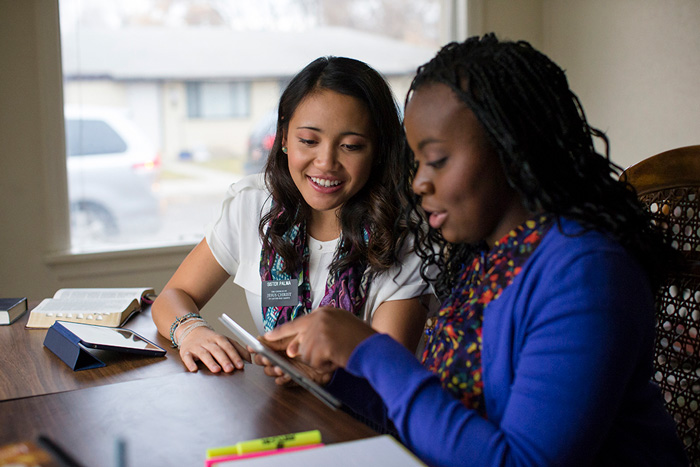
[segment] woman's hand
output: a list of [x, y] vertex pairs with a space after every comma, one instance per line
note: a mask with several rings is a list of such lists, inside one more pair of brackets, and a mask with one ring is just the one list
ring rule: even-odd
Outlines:
[[180, 343], [180, 356], [184, 364], [189, 371], [194, 372], [198, 370], [197, 360], [202, 362], [212, 373], [219, 373], [222, 369], [226, 373], [232, 372], [236, 369], [242, 370], [244, 366], [243, 360], [251, 361], [250, 353], [243, 347], [211, 329], [205, 326], [194, 328]]
[[[151, 308], [152, 317], [160, 334], [169, 339], [172, 325], [179, 319], [187, 315], [198, 315], [203, 307], [230, 276], [219, 264], [207, 244], [206, 240], [202, 240], [185, 259], [154, 302]], [[194, 372], [198, 370], [197, 361], [201, 361], [212, 373], [224, 372], [229, 373], [244, 366], [243, 359], [250, 361], [250, 355], [245, 348], [231, 342], [227, 338], [204, 326], [193, 328], [184, 336], [185, 331], [194, 324], [189, 319], [176, 326], [176, 336], [180, 351], [180, 356], [187, 370]]]
[[[309, 378], [318, 384], [323, 386], [329, 382], [333, 373], [332, 371], [324, 371], [315, 369], [301, 361], [300, 358], [288, 359], [284, 353], [287, 345], [280, 345], [281, 341], [269, 342], [261, 337], [260, 340], [267, 346], [274, 349], [279, 349], [278, 353], [282, 354], [283, 358], [287, 358], [290, 363]], [[275, 383], [284, 386], [290, 386], [295, 385], [290, 376], [285, 373], [280, 367], [276, 366], [265, 357], [258, 354], [253, 354], [253, 363], [264, 367], [264, 374], [275, 378]]]
[[319, 372], [330, 373], [339, 367], [344, 367], [355, 348], [362, 341], [376, 332], [372, 328], [350, 313], [344, 310], [330, 307], [321, 307], [308, 314], [274, 329], [263, 336], [267, 344], [276, 350], [285, 350], [288, 357], [293, 359], [298, 358], [312, 367]]

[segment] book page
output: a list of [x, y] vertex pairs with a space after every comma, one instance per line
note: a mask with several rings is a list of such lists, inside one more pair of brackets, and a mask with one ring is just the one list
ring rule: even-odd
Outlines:
[[124, 298], [100, 299], [49, 298], [45, 299], [35, 308], [31, 310], [26, 326], [28, 328], [48, 328], [57, 320], [61, 320], [81, 323], [94, 324], [112, 327], [120, 326], [134, 313], [140, 311], [140, 306], [138, 300], [130, 297]]
[[87, 299], [77, 300], [73, 297], [69, 298], [49, 299], [44, 300], [30, 313], [120, 313], [130, 308], [135, 299], [130, 297], [105, 299]]
[[108, 300], [121, 298], [122, 300], [128, 298], [130, 302], [133, 298], [140, 302], [143, 293], [152, 289], [146, 288], [65, 288], [57, 291], [54, 295], [54, 299], [71, 300], [71, 301], [82, 300]]

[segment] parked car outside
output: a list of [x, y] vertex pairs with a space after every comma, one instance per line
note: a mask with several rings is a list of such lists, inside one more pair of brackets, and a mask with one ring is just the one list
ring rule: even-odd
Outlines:
[[130, 236], [136, 237], [156, 231], [160, 224], [160, 208], [156, 193], [160, 170], [160, 155], [124, 112], [114, 108], [86, 107], [65, 107], [65, 120], [68, 185], [72, 245], [76, 247], [120, 240]]
[[249, 136], [248, 143], [248, 151], [247, 158], [244, 165], [244, 172], [247, 174], [259, 173], [263, 171], [266, 163], [276, 135], [277, 113], [277, 108], [265, 114], [255, 125]]

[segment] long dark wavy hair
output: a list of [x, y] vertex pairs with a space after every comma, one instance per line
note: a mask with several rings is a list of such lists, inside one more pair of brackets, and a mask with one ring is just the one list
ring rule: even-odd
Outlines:
[[[273, 208], [260, 219], [259, 230], [265, 251], [275, 251], [283, 258], [286, 272], [297, 271], [302, 260], [291, 244], [282, 237], [294, 226], [310, 219], [310, 208], [295, 185], [289, 171], [287, 156], [282, 150], [282, 141], [294, 112], [302, 101], [313, 93], [328, 90], [356, 98], [365, 104], [373, 122], [375, 139], [372, 170], [366, 185], [342, 206], [338, 214], [343, 238], [342, 251], [338, 250], [330, 272], [335, 273], [353, 264], [365, 264], [373, 274], [384, 271], [396, 264], [407, 233], [400, 208], [407, 203], [411, 192], [397, 181], [408, 169], [408, 162], [404, 155], [404, 142], [398, 106], [386, 81], [378, 72], [363, 62], [349, 58], [328, 56], [316, 59], [299, 72], [289, 83], [282, 95], [278, 107], [277, 132], [265, 169], [265, 181], [273, 199]], [[370, 230], [370, 242], [364, 243], [364, 228]]]
[[[632, 187], [618, 178], [622, 169], [609, 160], [609, 143], [605, 134], [589, 125], [578, 97], [570, 90], [565, 74], [561, 68], [526, 42], [499, 41], [493, 33], [444, 46], [433, 59], [419, 68], [406, 98], [406, 105], [414, 92], [427, 83], [441, 83], [450, 87], [458, 97], [477, 117], [497, 153], [509, 183], [518, 193], [525, 207], [533, 213], [544, 212], [578, 221], [585, 229], [605, 232], [624, 246], [646, 269], [653, 285], [657, 283], [670, 250], [653, 224], [648, 212], [639, 201]], [[457, 274], [483, 245], [463, 244], [450, 244], [434, 228], [413, 228], [417, 252], [423, 260], [422, 274], [425, 279], [430, 268], [438, 269], [435, 288], [440, 297], [446, 296], [455, 284]], [[419, 208], [420, 198], [413, 196], [405, 214], [423, 216]], [[416, 173], [414, 155], [408, 149], [412, 170], [404, 181], [409, 187]], [[599, 153], [593, 145], [596, 137], [604, 148], [604, 155]]]

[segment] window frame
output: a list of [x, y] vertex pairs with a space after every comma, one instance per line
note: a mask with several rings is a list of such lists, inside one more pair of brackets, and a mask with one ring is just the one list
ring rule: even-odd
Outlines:
[[[36, 36], [38, 55], [36, 62], [38, 71], [37, 76], [39, 92], [41, 96], [41, 155], [46, 168], [43, 179], [46, 196], [46, 221], [48, 229], [46, 263], [56, 265], [82, 262], [90, 258], [100, 260], [116, 258], [141, 257], [145, 254], [168, 252], [178, 255], [190, 250], [196, 242], [186, 241], [179, 244], [171, 242], [145, 247], [122, 245], [110, 250], [91, 252], [77, 252], [71, 247], [67, 173], [63, 82], [61, 38], [59, 15], [59, 0], [50, 0], [35, 9], [37, 27]], [[442, 0], [442, 20], [443, 42], [463, 39], [471, 28], [477, 29], [481, 22], [482, 0]], [[247, 83], [247, 107], [250, 112], [251, 100], [251, 85]]]

